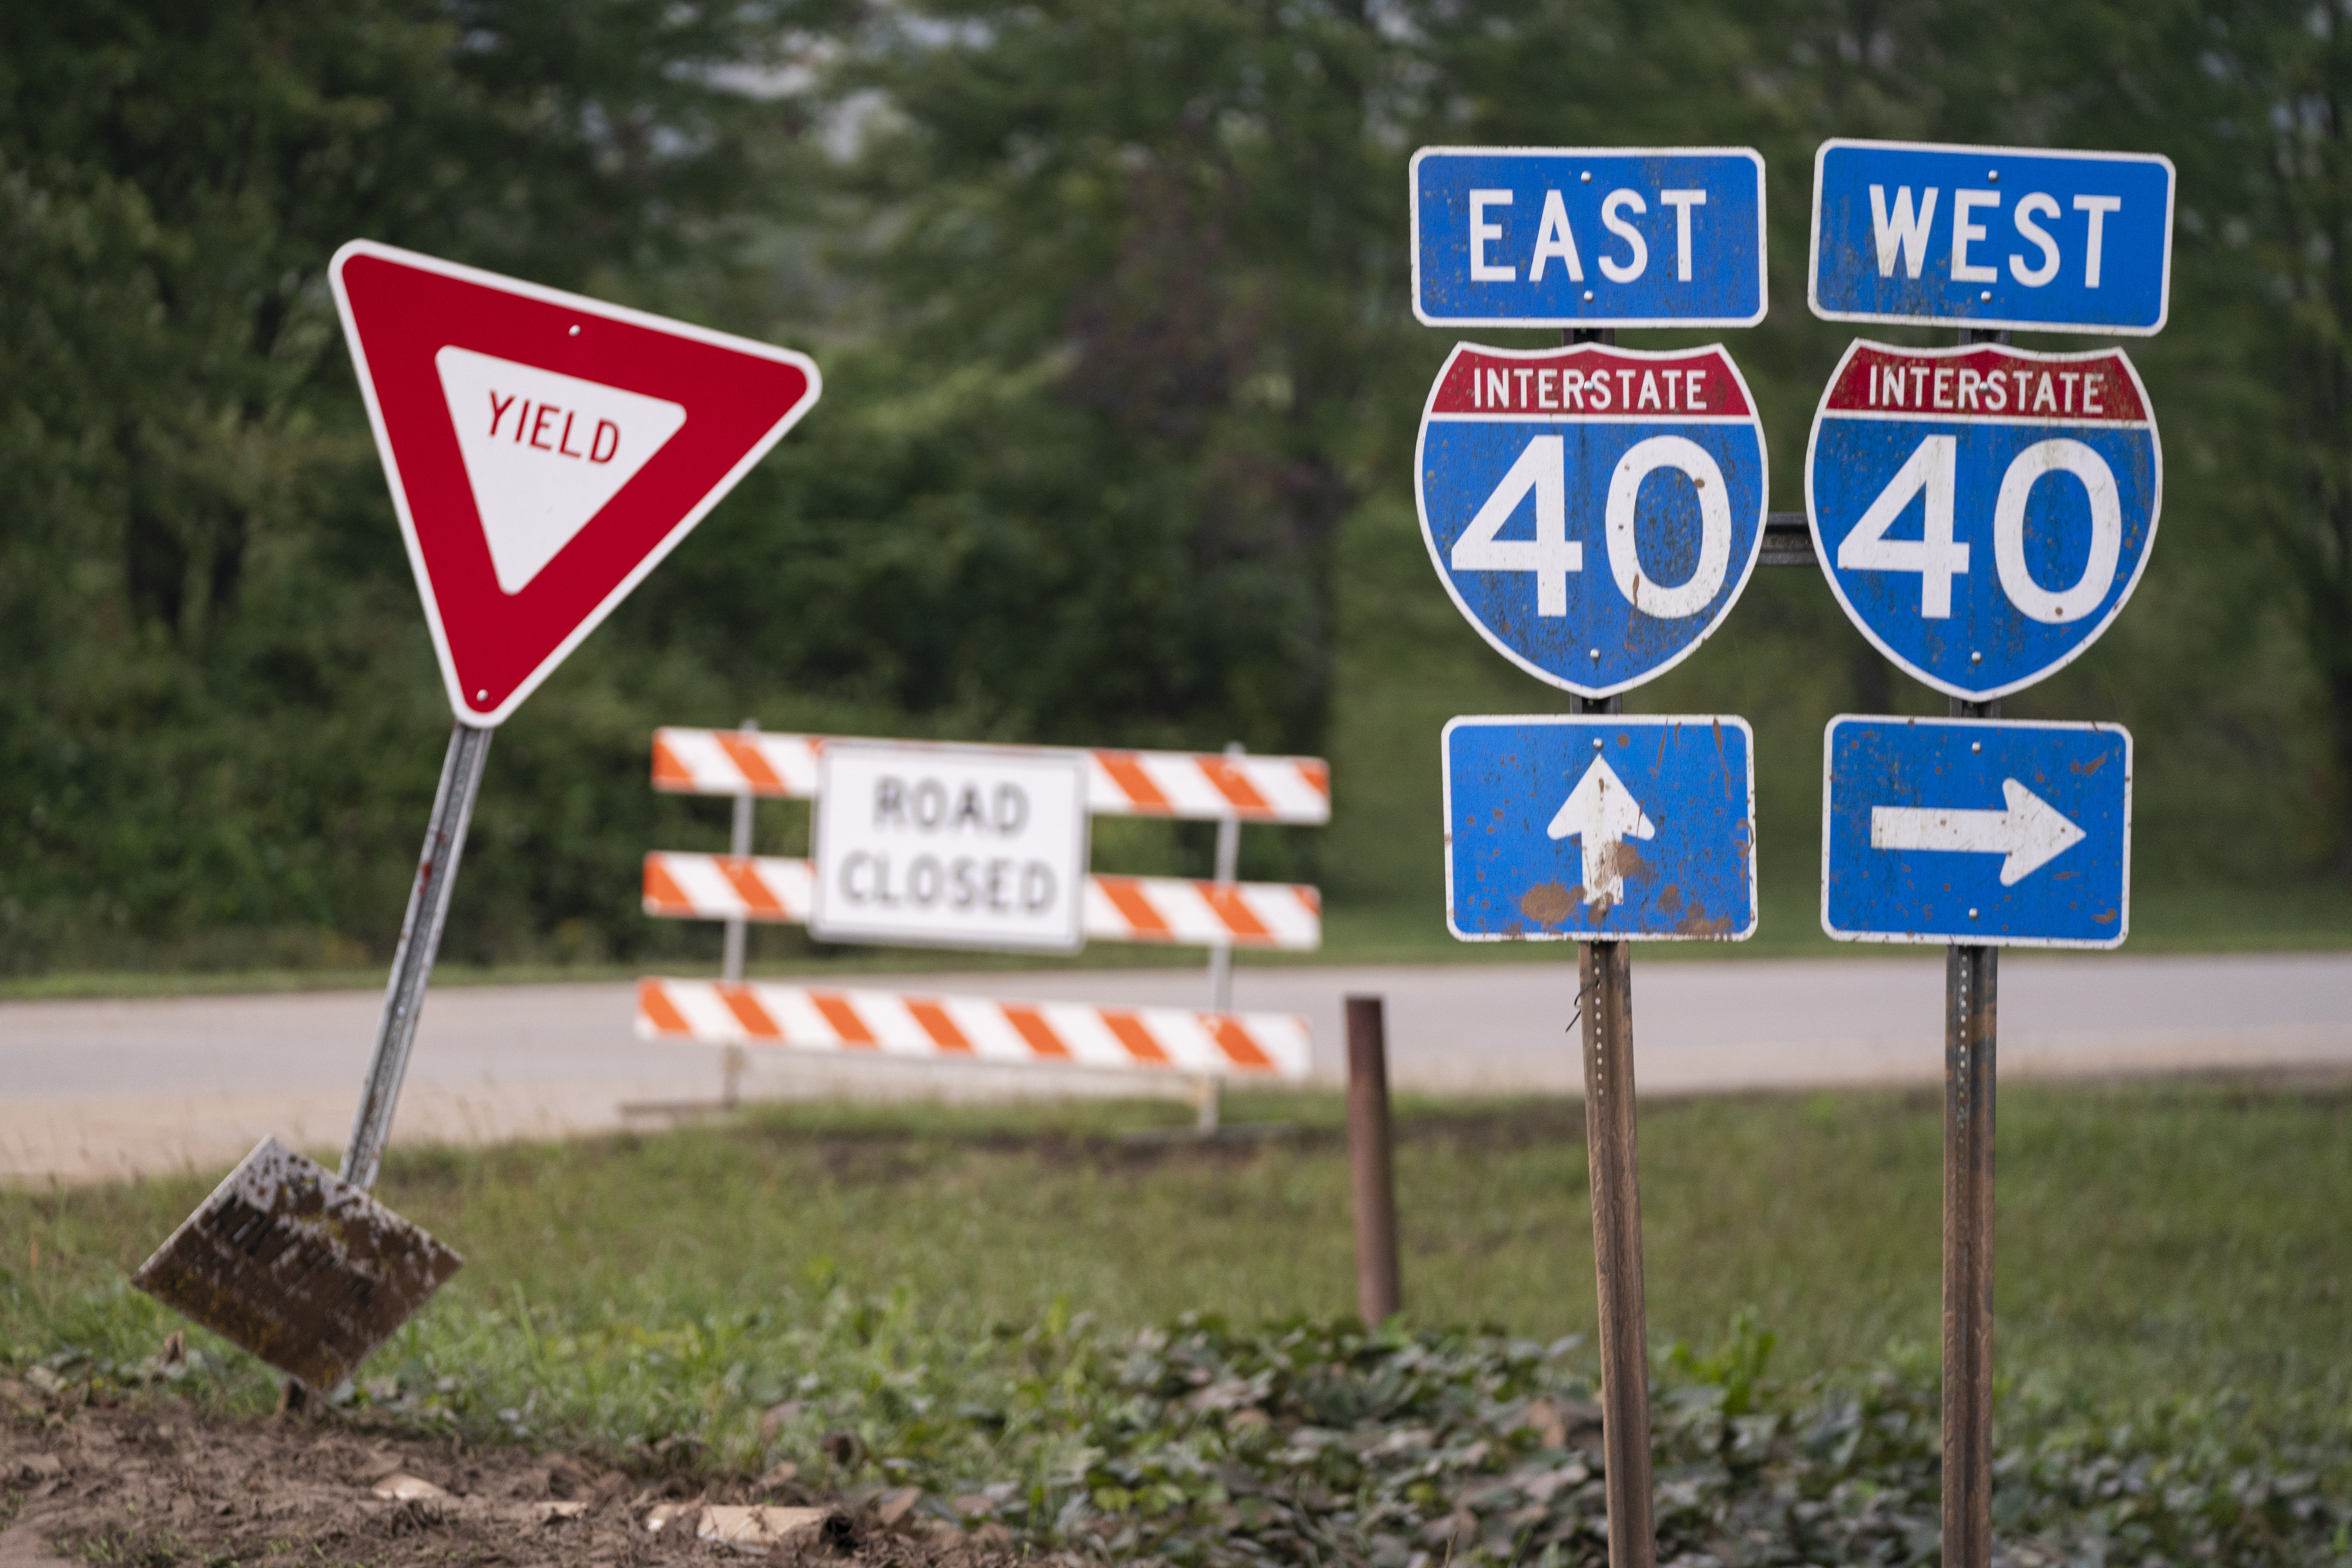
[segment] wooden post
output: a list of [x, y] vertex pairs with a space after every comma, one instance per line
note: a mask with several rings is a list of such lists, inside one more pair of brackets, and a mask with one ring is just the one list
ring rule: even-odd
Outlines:
[[1651, 1489], [1646, 1335], [1632, 1040], [1630, 954], [1624, 942], [1580, 943], [1587, 1134], [1598, 1295], [1610, 1568], [1653, 1568], [1655, 1558]]
[[1402, 1309], [1391, 1153], [1391, 1130], [1385, 1059], [1384, 1005], [1380, 995], [1350, 995], [1345, 1000], [1349, 1057], [1348, 1132], [1352, 1192], [1359, 1316], [1368, 1328], [1376, 1326]]

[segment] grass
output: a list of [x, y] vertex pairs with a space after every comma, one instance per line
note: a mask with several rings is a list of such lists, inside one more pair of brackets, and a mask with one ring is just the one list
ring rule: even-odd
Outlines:
[[[975, 1110], [813, 1105], [713, 1128], [555, 1145], [397, 1152], [382, 1195], [469, 1256], [468, 1268], [330, 1402], [430, 1433], [583, 1447], [639, 1471], [752, 1474], [788, 1459], [806, 1484], [857, 1498], [912, 1486], [932, 1517], [1005, 1528], [1024, 1549], [1214, 1568], [1340, 1563], [1600, 1568], [1608, 1557], [1591, 1424], [1593, 1280], [1579, 1107], [1562, 1100], [1402, 1105], [1397, 1159], [1408, 1314], [1370, 1333], [1350, 1322], [1347, 1170], [1334, 1098], [1280, 1095], [1235, 1102], [1239, 1117], [1293, 1122], [1292, 1138], [1206, 1146], [1121, 1141], [1170, 1117], [1154, 1103]], [[1996, 1530], [2017, 1563], [2352, 1563], [2352, 1092], [2212, 1084], [2008, 1090], [2000, 1109]], [[1660, 1561], [1924, 1564], [1936, 1561], [1938, 1107], [1931, 1097], [1823, 1095], [1661, 1102], [1642, 1123]], [[125, 1272], [205, 1191], [196, 1178], [1, 1195], [0, 1393], [119, 1400], [162, 1382], [229, 1412], [263, 1409], [274, 1386], [259, 1366], [201, 1331], [176, 1364], [154, 1353], [178, 1320], [125, 1287]]]
[[[1239, 1099], [1237, 1116], [1295, 1120], [1304, 1135], [1259, 1149], [1137, 1149], [1114, 1134], [1181, 1114], [1157, 1103], [1020, 1110], [827, 1107], [767, 1112], [739, 1126], [551, 1145], [396, 1153], [381, 1189], [387, 1203], [465, 1251], [472, 1262], [410, 1333], [408, 1354], [424, 1354], [504, 1313], [507, 1338], [626, 1322], [655, 1331], [757, 1311], [810, 1313], [834, 1290], [903, 1302], [925, 1322], [965, 1337], [1073, 1309], [1130, 1328], [1202, 1309], [1241, 1321], [1344, 1315], [1352, 1306], [1347, 1173], [1331, 1097]], [[2341, 1091], [2192, 1086], [2006, 1089], [2001, 1102], [1997, 1286], [2000, 1363], [2006, 1377], [2105, 1401], [2163, 1393], [2352, 1410], [2352, 1097]], [[1779, 1334], [1781, 1369], [1793, 1377], [1851, 1371], [1897, 1351], [1925, 1354], [1937, 1335], [1940, 1110], [1932, 1096], [1822, 1095], [1657, 1102], [1644, 1110], [1641, 1150], [1652, 1343], [1705, 1340], [1746, 1307]], [[1484, 1325], [1543, 1341], [1592, 1331], [1594, 1294], [1580, 1108], [1570, 1100], [1406, 1104], [1397, 1163], [1409, 1315], [1424, 1323]], [[39, 1355], [65, 1340], [121, 1358], [147, 1353], [169, 1321], [121, 1281], [208, 1187], [195, 1178], [0, 1196], [0, 1345]], [[491, 1346], [488, 1375], [527, 1398], [516, 1342]]]

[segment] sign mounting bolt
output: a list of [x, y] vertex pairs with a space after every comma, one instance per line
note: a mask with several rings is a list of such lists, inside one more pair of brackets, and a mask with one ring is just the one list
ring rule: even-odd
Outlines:
[[581, 329], [578, 324], [573, 324], [569, 329], [568, 336], [577, 337], [580, 334]]
[[1971, 742], [1971, 750], [1972, 753], [1980, 753], [1982, 750], [1982, 746], [1980, 742]]
[[1971, 651], [1970, 661], [1971, 665], [1981, 664], [1983, 657], [1980, 651]]

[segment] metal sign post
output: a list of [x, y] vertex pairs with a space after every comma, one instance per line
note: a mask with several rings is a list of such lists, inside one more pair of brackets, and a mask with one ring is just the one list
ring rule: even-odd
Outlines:
[[368, 242], [353, 241], [337, 253], [328, 272], [456, 720], [340, 1175], [267, 1137], [135, 1272], [132, 1283], [289, 1374], [288, 1406], [341, 1381], [462, 1266], [462, 1258], [373, 1199], [494, 731], [817, 400], [820, 377], [803, 355]]
[[2004, 945], [2116, 947], [2128, 931], [2131, 738], [2114, 725], [2000, 722], [1999, 701], [2080, 656], [2117, 616], [2147, 565], [2161, 509], [2162, 458], [2147, 390], [2120, 350], [2057, 355], [2010, 348], [2008, 327], [2136, 336], [2159, 331], [2168, 315], [2174, 170], [2157, 155], [1831, 140], [1816, 154], [1808, 305], [1824, 320], [1955, 324], [1958, 347], [1921, 351], [1856, 341], [1832, 374], [1809, 441], [1805, 490], [1815, 556], [1842, 608], [1881, 653], [1950, 699], [1947, 721], [1839, 716], [1825, 730], [1822, 927], [1837, 940], [1944, 943], [1947, 956], [1941, 1448], [1941, 1560], [1948, 1568], [1986, 1568], [1992, 1557], [1992, 1270], [1999, 948]]
[[[1611, 1568], [1652, 1568], [1656, 1557], [1651, 1481], [1646, 1323], [1640, 1209], [1630, 946], [1623, 942], [1591, 942], [1578, 944], [1589, 1179], [1598, 1298], [1605, 1489]], [[1622, 696], [1570, 700], [1581, 712], [1622, 713]]]
[[1743, 377], [1720, 345], [1661, 353], [1617, 349], [1618, 326], [1754, 325], [1767, 310], [1763, 160], [1748, 148], [1431, 148], [1412, 160], [1413, 304], [1424, 324], [1559, 326], [1562, 347], [1526, 352], [1458, 343], [1432, 386], [1414, 457], [1416, 500], [1432, 565], [1464, 618], [1516, 667], [1570, 694], [1570, 716], [1456, 717], [1444, 731], [1448, 928], [1460, 941], [1577, 941], [1591, 1187], [1597, 1279], [1610, 1561], [1613, 1568], [1650, 1568], [1654, 1560], [1629, 942], [1643, 940], [1742, 940], [1756, 928], [1752, 738], [1736, 716], [1619, 719], [1622, 694], [1689, 658], [1724, 621], [1763, 555], [1769, 490], [1767, 443]]
[[493, 731], [459, 722], [454, 726], [388, 984], [367, 1076], [339, 1174], [344, 1182], [364, 1191], [375, 1184], [449, 906], [473, 808], [478, 795]]

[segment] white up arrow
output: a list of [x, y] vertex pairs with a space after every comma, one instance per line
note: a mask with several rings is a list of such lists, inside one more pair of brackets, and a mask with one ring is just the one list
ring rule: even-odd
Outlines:
[[1549, 823], [1547, 835], [1554, 840], [1581, 837], [1583, 889], [1588, 903], [1615, 902], [1622, 897], [1622, 879], [1614, 851], [1624, 839], [1654, 837], [1655, 827], [1603, 757], [1596, 758]]
[[1870, 822], [1873, 848], [2005, 854], [1999, 879], [2003, 887], [2014, 885], [2088, 836], [2085, 832], [2014, 778], [2002, 781], [2007, 810], [1969, 810], [1874, 806]]

